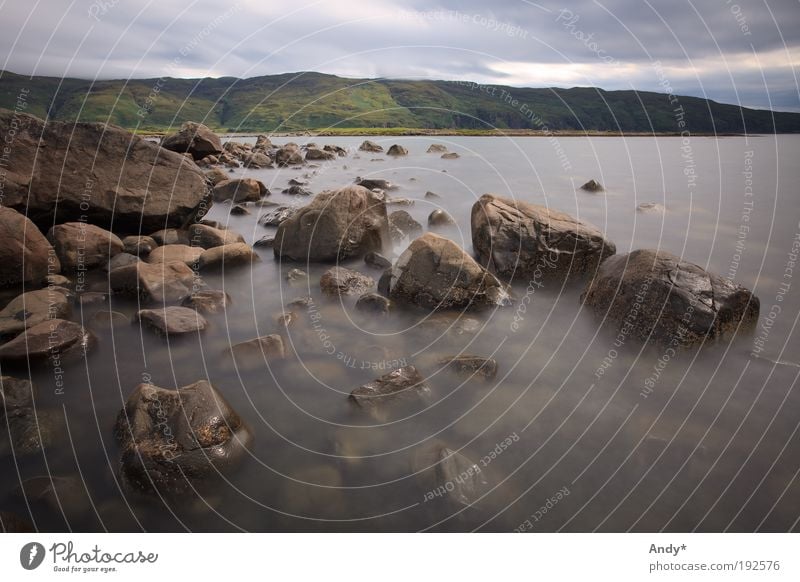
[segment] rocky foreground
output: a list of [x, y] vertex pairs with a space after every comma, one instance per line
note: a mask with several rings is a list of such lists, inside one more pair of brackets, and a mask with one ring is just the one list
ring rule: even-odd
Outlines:
[[[204, 273], [257, 267], [262, 258], [238, 233], [203, 218], [213, 203], [229, 205], [230, 212], [243, 214], [267, 204], [271, 192], [257, 179], [230, 179], [228, 169], [294, 167], [346, 157], [349, 152], [337, 146], [274, 144], [264, 135], [252, 145], [222, 141], [204, 125], [188, 123], [157, 145], [118, 128], [94, 124], [47, 123], [33, 117], [0, 109], [0, 136], [11, 138], [10, 155], [2, 169], [0, 227], [0, 285], [20, 291], [0, 313], [0, 364], [3, 374], [21, 374], [25, 366], [82, 357], [95, 343], [92, 332], [73, 320], [72, 305], [98, 300], [99, 292], [83, 285], [87, 271], [107, 272], [108, 292], [141, 304], [134, 323], [162, 336], [203, 333], [208, 319], [223, 314], [231, 298], [204, 283]], [[444, 209], [432, 212], [426, 229], [403, 210], [388, 211], [407, 202], [389, 195], [394, 186], [383, 180], [361, 180], [314, 196], [302, 181], [293, 180], [286, 193], [309, 200], [300, 207], [277, 207], [262, 214], [262, 225], [278, 227], [274, 237], [263, 237], [255, 246], [270, 247], [276, 261], [331, 264], [318, 283], [326, 295], [356, 295], [358, 310], [381, 318], [403, 308], [438, 314], [452, 310], [502, 309], [515, 304], [513, 284], [584, 285], [583, 305], [616, 330], [638, 340], [684, 347], [729, 338], [758, 319], [759, 301], [751, 292], [662, 250], [638, 250], [622, 256], [600, 230], [558, 210], [488, 194], [475, 201], [470, 217], [474, 255], [435, 231], [455, 221]], [[115, 424], [123, 483], [137, 490], [179, 493], [193, 480], [234, 467], [253, 438], [258, 438], [212, 385], [202, 379], [175, 391], [147, 384], [135, 385]], [[7, 428], [0, 439], [0, 449], [23, 455], [40, 450], [47, 442], [46, 411], [33, 410], [34, 386], [19, 377], [2, 375], [0, 389]], [[423, 399], [428, 391], [424, 377], [411, 362], [353, 389], [349, 398], [356, 408], [372, 414], [399, 399]], [[289, 356], [279, 325], [276, 332], [231, 346], [230, 353], [240, 365]], [[438, 362], [460, 374], [490, 380], [498, 373], [496, 360], [463, 353]], [[397, 144], [384, 153], [382, 146], [365, 140], [360, 152], [401, 157], [409, 152]], [[364, 259], [364, 273], [336, 265], [339, 260]], [[122, 313], [106, 312], [108, 322], [131, 325]], [[427, 152], [450, 160], [445, 147], [434, 143]], [[300, 280], [307, 276], [299, 267], [287, 276]], [[584, 189], [596, 193], [603, 188], [593, 181]], [[157, 425], [167, 422], [171, 439]], [[405, 248], [393, 262], [393, 248]], [[460, 455], [453, 463], [470, 466]], [[280, 323], [290, 325], [290, 313]]]

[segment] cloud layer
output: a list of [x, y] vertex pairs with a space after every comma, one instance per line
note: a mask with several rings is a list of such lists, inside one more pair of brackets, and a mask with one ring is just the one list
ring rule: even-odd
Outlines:
[[164, 0], [141, 2], [122, 0], [44, 0], [21, 2], [0, 3], [0, 68], [26, 74], [96, 78], [235, 76], [240, 77], [309, 70], [355, 77], [462, 79], [520, 86], [597, 86], [609, 89], [665, 90], [748, 106], [800, 111], [797, 65], [800, 61], [800, 3], [793, 1], [723, 0], [704, 2], [685, 0], [643, 0], [642, 4], [624, 0], [572, 1], [567, 7], [559, 3], [506, 0], [492, 3], [474, 0], [431, 0], [286, 1], [242, 0], [226, 2]]

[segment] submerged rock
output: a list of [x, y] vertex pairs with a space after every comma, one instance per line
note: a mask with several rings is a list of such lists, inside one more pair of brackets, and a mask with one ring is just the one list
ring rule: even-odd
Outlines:
[[642, 213], [651, 213], [655, 214], [659, 213], [663, 214], [665, 211], [665, 207], [659, 203], [648, 202], [642, 203], [637, 206], [636, 211]]
[[426, 153], [446, 153], [447, 151], [447, 147], [441, 144], [431, 144], [426, 151]]
[[389, 313], [391, 306], [390, 300], [379, 294], [370, 292], [360, 296], [356, 302], [355, 307], [358, 311], [369, 314], [383, 316]]
[[441, 498], [455, 504], [470, 506], [479, 501], [482, 497], [490, 492], [489, 484], [481, 467], [462, 454], [441, 443], [435, 443], [416, 452], [413, 458], [411, 469], [418, 477], [424, 489], [423, 500], [426, 502]]
[[361, 256], [370, 251], [380, 251], [388, 241], [388, 221], [385, 203], [370, 191], [360, 186], [348, 186], [336, 190], [319, 193], [309, 205], [300, 209], [293, 215], [279, 224], [274, 251], [275, 256], [292, 260], [328, 262]]
[[37, 453], [52, 446], [60, 440], [66, 438], [65, 432], [64, 413], [61, 409], [44, 409], [37, 407], [19, 407], [7, 411], [4, 422], [0, 419], [5, 428], [0, 432], [0, 457], [12, 454], [16, 458]]
[[380, 281], [381, 292], [387, 294], [390, 299], [428, 309], [476, 308], [505, 305], [510, 303], [509, 295], [502, 284], [452, 241], [432, 233], [427, 233], [413, 241], [401, 255], [392, 268], [386, 271]]
[[140, 310], [137, 314], [136, 319], [160, 334], [166, 336], [174, 336], [203, 331], [208, 325], [204, 317], [194, 310], [186, 307], [169, 306], [165, 308]]
[[16, 378], [4, 375], [0, 377], [0, 418], [4, 414], [13, 409], [32, 406], [34, 397], [36, 393], [35, 387], [29, 380]]
[[362, 408], [375, 408], [383, 405], [387, 402], [397, 399], [417, 398], [430, 394], [430, 388], [414, 366], [409, 365], [394, 370], [352, 391], [349, 397], [350, 401]]
[[594, 312], [620, 326], [620, 332], [640, 340], [675, 346], [688, 346], [708, 340], [729, 339], [738, 331], [744, 330], [758, 322], [760, 300], [748, 290], [665, 251], [638, 250], [626, 255], [614, 256], [603, 262], [594, 278], [587, 286], [582, 297], [583, 302]]
[[165, 137], [160, 146], [168, 150], [180, 153], [189, 153], [194, 160], [199, 160], [207, 156], [221, 153], [223, 148], [219, 137], [205, 125], [193, 122], [185, 122], [181, 127], [178, 132]]
[[480, 377], [486, 379], [491, 379], [495, 377], [497, 372], [497, 361], [492, 358], [463, 354], [452, 356], [448, 356], [439, 360], [438, 365], [444, 366], [461, 375], [469, 377]]
[[450, 153], [446, 153], [441, 156], [441, 159], [449, 160], [461, 158], [459, 154], [455, 152], [448, 152]]
[[203, 172], [192, 160], [120, 128], [102, 123], [47, 122], [19, 112], [0, 110], [0, 135], [8, 135], [13, 124], [16, 137], [12, 155], [7, 166], [8, 176], [4, 191], [3, 205], [22, 211], [42, 228], [71, 221], [82, 221], [123, 234], [139, 234], [167, 226], [183, 226], [210, 207], [210, 189]]
[[320, 279], [320, 287], [323, 293], [330, 295], [343, 295], [362, 294], [375, 286], [375, 281], [370, 277], [349, 269], [341, 267], [333, 267], [324, 273]]
[[286, 355], [283, 339], [277, 334], [269, 334], [230, 346], [230, 352], [235, 360], [237, 365], [244, 366], [251, 366], [261, 364], [266, 360], [283, 359]]
[[473, 205], [471, 219], [472, 241], [479, 262], [505, 280], [520, 278], [539, 281], [575, 279], [595, 271], [602, 261], [617, 251], [615, 245], [606, 239], [596, 227], [578, 220], [567, 214], [536, 205], [485, 194]]
[[372, 178], [374, 179], [364, 179], [360, 177], [357, 177], [356, 184], [365, 188], [369, 190], [379, 190], [384, 191], [393, 190], [398, 187], [386, 180], [382, 179]]
[[0, 286], [8, 286], [15, 285], [25, 282], [38, 282], [61, 271], [60, 261], [50, 243], [33, 222], [15, 210], [4, 206], [0, 206]]
[[163, 493], [179, 493], [192, 490], [192, 482], [230, 469], [241, 460], [253, 439], [252, 432], [219, 392], [208, 381], [202, 380], [176, 390], [169, 390], [149, 384], [140, 384], [129, 397], [116, 422], [115, 435], [121, 446], [121, 473], [126, 485], [145, 491], [157, 490]]

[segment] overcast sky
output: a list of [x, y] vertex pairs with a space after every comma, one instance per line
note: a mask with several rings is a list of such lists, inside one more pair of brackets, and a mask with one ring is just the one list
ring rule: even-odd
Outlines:
[[670, 90], [747, 106], [800, 111], [797, 68], [800, 64], [800, 0], [578, 0], [568, 3], [515, 0], [242, 0], [227, 2], [220, 0], [0, 0], [0, 68], [19, 73], [87, 78], [113, 78], [229, 76], [243, 77], [310, 70], [354, 77], [431, 78], [538, 87], [597, 86], [608, 89]]

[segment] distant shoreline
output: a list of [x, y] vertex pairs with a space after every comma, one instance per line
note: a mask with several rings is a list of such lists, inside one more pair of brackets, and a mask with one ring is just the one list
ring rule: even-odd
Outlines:
[[[268, 131], [254, 132], [231, 132], [220, 129], [212, 129], [219, 135], [227, 138], [248, 137], [263, 135], [280, 138], [287, 137], [313, 137], [410, 137], [414, 136], [433, 137], [558, 137], [681, 137], [681, 132], [625, 132], [558, 130], [545, 131], [525, 129], [503, 130], [420, 129], [398, 128], [350, 128], [338, 130], [305, 130], [286, 132], [272, 132]], [[699, 132], [690, 134], [694, 137], [737, 137], [763, 135], [784, 135], [782, 134], [768, 134], [718, 133]], [[140, 130], [136, 134], [150, 136], [164, 136], [168, 132]], [[796, 135], [789, 132], [787, 135]]]

